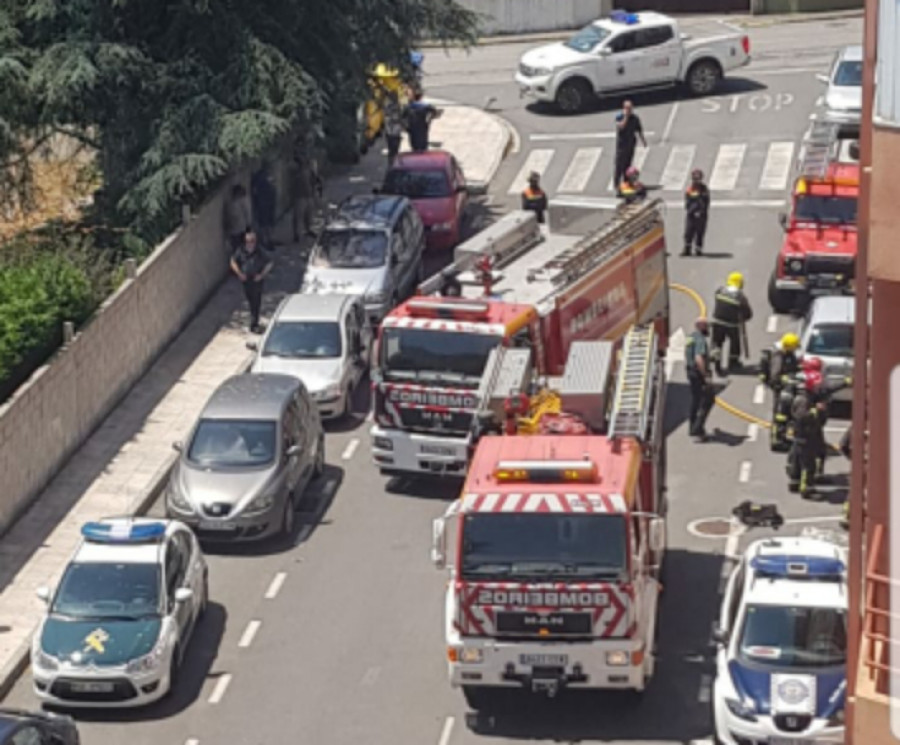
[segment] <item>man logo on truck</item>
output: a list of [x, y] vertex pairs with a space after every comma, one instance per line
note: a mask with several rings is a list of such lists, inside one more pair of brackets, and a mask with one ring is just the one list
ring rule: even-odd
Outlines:
[[571, 608], [607, 606], [609, 599], [606, 592], [588, 591], [525, 591], [482, 589], [478, 595], [478, 604], [483, 605], [516, 606], [527, 606], [547, 608]]
[[422, 390], [411, 390], [392, 388], [389, 392], [389, 400], [396, 403], [426, 406], [436, 406], [457, 409], [475, 409], [478, 405], [478, 397], [470, 394], [449, 392], [438, 392]]

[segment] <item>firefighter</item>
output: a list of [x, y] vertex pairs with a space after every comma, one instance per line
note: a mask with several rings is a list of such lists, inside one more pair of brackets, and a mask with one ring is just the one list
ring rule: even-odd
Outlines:
[[[739, 369], [741, 365], [740, 360], [742, 345], [742, 336], [746, 339], [746, 323], [753, 318], [752, 310], [743, 291], [744, 282], [743, 275], [739, 272], [733, 272], [728, 276], [726, 285], [716, 289], [712, 325], [712, 352], [717, 372], [721, 376], [725, 375], [722, 365], [722, 349], [727, 338], [729, 345], [729, 369]], [[750, 350], [744, 349], [745, 355]]]
[[647, 189], [640, 181], [640, 173], [638, 169], [632, 166], [627, 169], [623, 179], [618, 188], [617, 196], [624, 199], [626, 205], [635, 203], [644, 199], [647, 193]]
[[701, 317], [696, 320], [695, 329], [686, 342], [685, 361], [691, 396], [689, 420], [690, 424], [689, 435], [703, 442], [706, 438], [705, 423], [715, 398], [710, 363], [709, 338], [709, 326], [706, 318]]
[[529, 176], [527, 188], [522, 192], [521, 199], [522, 210], [535, 212], [538, 224], [545, 224], [544, 214], [547, 209], [548, 201], [547, 196], [540, 186], [540, 175], [536, 172], [532, 172]]
[[690, 256], [693, 245], [697, 256], [702, 255], [704, 239], [706, 230], [710, 201], [709, 189], [703, 181], [703, 172], [696, 168], [691, 175], [691, 183], [685, 193], [685, 207], [686, 211], [683, 256]]
[[794, 422], [794, 437], [787, 464], [790, 491], [798, 492], [805, 497], [812, 492], [820, 462], [825, 456], [824, 426], [827, 410], [827, 402], [821, 399], [822, 375], [816, 371], [812, 361], [808, 360], [803, 372], [803, 385], [799, 390], [792, 404], [791, 415]]
[[773, 451], [781, 451], [786, 449], [791, 406], [794, 394], [791, 382], [798, 372], [800, 367], [799, 357], [796, 351], [799, 345], [798, 335], [788, 332], [770, 350], [765, 350], [760, 361], [760, 379], [773, 393], [773, 407], [770, 431], [770, 446]]

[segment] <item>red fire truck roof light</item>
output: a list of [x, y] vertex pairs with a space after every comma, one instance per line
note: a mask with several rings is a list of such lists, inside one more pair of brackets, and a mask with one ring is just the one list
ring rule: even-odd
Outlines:
[[498, 463], [494, 476], [499, 482], [552, 483], [596, 483], [598, 479], [598, 470], [596, 464], [588, 459], [583, 461], [502, 461]]
[[411, 300], [406, 304], [410, 313], [415, 316], [437, 317], [459, 319], [467, 318], [478, 319], [486, 318], [490, 309], [486, 303], [473, 302], [469, 301], [456, 302], [445, 300], [438, 302], [424, 299], [420, 300]]

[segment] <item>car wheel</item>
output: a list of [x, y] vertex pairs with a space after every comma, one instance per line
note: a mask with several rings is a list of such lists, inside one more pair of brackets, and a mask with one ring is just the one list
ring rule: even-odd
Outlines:
[[291, 492], [286, 499], [282, 519], [281, 532], [284, 537], [290, 537], [293, 535], [295, 523], [295, 507], [293, 495]]
[[208, 608], [209, 594], [209, 590], [208, 575], [205, 574], [203, 580], [201, 601], [198, 613], [198, 618], [202, 618], [206, 613]]
[[695, 96], [703, 96], [711, 94], [717, 88], [722, 77], [722, 73], [720, 67], [714, 62], [710, 60], [701, 60], [694, 64], [689, 70], [687, 76], [687, 85], [691, 94]]
[[344, 392], [341, 409], [341, 413], [339, 419], [346, 419], [351, 413], [351, 404], [352, 406], [351, 393], [352, 389], [348, 388]]
[[788, 291], [779, 289], [776, 284], [776, 278], [773, 271], [768, 286], [768, 300], [771, 308], [777, 314], [788, 314], [795, 308], [795, 293]]
[[577, 78], [566, 81], [562, 84], [556, 94], [556, 104], [561, 111], [566, 114], [574, 114], [582, 112], [586, 107], [593, 94], [590, 86], [584, 79]]
[[325, 469], [325, 447], [324, 436], [321, 436], [319, 440], [313, 472], [313, 478], [316, 479], [320, 478], [324, 475]]

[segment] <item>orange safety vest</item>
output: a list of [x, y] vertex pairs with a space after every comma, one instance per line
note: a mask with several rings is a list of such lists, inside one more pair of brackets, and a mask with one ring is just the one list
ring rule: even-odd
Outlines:
[[523, 194], [524, 198], [530, 200], [535, 199], [539, 199], [545, 196], [545, 193], [540, 189], [536, 191], [532, 190], [530, 186], [524, 190]]

